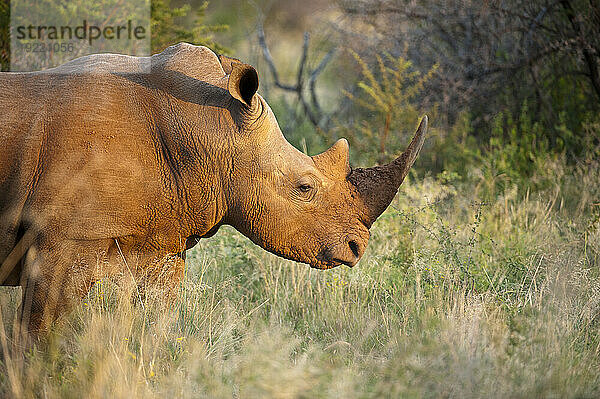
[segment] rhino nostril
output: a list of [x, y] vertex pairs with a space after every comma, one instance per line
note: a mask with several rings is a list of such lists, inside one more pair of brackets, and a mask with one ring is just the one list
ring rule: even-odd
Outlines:
[[350, 240], [348, 243], [350, 249], [355, 257], [358, 258], [359, 256], [358, 244], [353, 240]]

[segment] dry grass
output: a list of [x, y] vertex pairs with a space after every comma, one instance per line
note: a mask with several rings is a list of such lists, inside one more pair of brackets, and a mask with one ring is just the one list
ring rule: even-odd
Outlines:
[[[597, 397], [600, 393], [598, 318], [600, 301], [598, 214], [592, 200], [598, 199], [593, 173], [575, 171], [544, 192], [529, 196], [510, 189], [490, 201], [481, 202], [481, 194], [432, 179], [407, 183], [389, 210], [374, 227], [369, 250], [357, 268], [321, 272], [274, 257], [229, 228], [200, 243], [188, 259], [188, 274], [177, 301], [166, 310], [159, 293], [148, 293], [142, 303], [132, 299], [132, 291], [105, 283], [96, 286], [90, 296], [54, 331], [47, 345], [21, 355], [3, 349], [0, 389], [4, 397], [273, 397], [278, 398], [317, 397]], [[10, 349], [14, 312], [19, 301], [17, 290], [3, 289], [0, 297], [4, 327]], [[585, 195], [578, 194], [578, 187], [588, 187]]]

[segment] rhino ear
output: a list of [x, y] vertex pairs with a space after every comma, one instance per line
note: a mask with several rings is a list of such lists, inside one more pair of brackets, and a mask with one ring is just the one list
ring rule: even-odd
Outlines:
[[232, 74], [231, 73], [233, 68], [231, 64], [238, 63], [242, 64], [243, 62], [238, 59], [230, 57], [223, 55], [219, 55], [219, 60], [226, 75]]
[[312, 157], [316, 167], [324, 173], [329, 175], [337, 179], [344, 179], [347, 177], [351, 170], [349, 162], [349, 146], [347, 140], [342, 138], [337, 141], [334, 145], [324, 152]]
[[235, 98], [248, 106], [252, 106], [252, 99], [255, 93], [257, 92], [259, 83], [258, 75], [255, 69], [251, 65], [235, 62], [230, 63], [231, 71], [229, 75], [228, 88], [229, 93]]

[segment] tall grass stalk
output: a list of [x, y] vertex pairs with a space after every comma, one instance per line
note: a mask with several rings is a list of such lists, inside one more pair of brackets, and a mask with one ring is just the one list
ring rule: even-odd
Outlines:
[[[406, 182], [393, 204], [373, 227], [370, 247], [358, 267], [321, 272], [268, 254], [231, 229], [224, 228], [216, 237], [201, 242], [188, 256], [186, 280], [174, 302], [166, 302], [162, 294], [151, 290], [138, 297], [132, 284], [115, 285], [109, 280], [96, 285], [88, 297], [52, 331], [47, 343], [25, 352], [12, 349], [19, 289], [4, 289], [0, 294], [2, 320], [0, 390], [3, 396], [26, 397], [272, 397], [276, 398], [337, 397], [599, 397], [600, 340], [598, 335], [600, 303], [598, 207], [598, 190], [593, 172], [556, 170], [563, 179], [542, 192], [524, 194], [510, 186], [495, 198], [439, 178]], [[589, 191], [581, 196], [577, 187], [587, 187]]]

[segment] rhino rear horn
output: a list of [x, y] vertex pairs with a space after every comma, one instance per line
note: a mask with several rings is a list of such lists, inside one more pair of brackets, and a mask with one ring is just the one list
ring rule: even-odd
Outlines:
[[316, 167], [324, 173], [338, 179], [345, 179], [350, 172], [349, 155], [349, 146], [346, 139], [342, 138], [337, 141], [334, 145], [324, 152], [312, 157]]
[[363, 221], [369, 228], [372, 224], [390, 204], [396, 194], [398, 189], [414, 163], [423, 145], [427, 129], [428, 117], [424, 115], [411, 142], [405, 151], [397, 158], [393, 161], [385, 165], [365, 169], [361, 168], [354, 169], [347, 179], [357, 188], [362, 204], [362, 209]]

